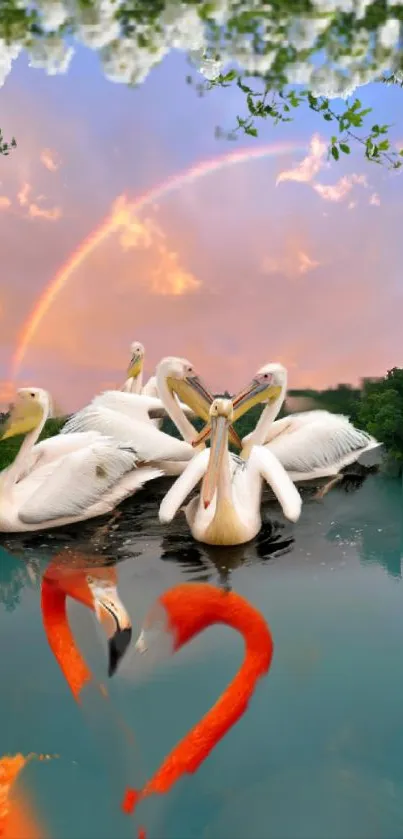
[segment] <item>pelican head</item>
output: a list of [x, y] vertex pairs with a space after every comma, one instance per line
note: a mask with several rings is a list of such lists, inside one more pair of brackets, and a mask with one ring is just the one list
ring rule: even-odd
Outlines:
[[168, 388], [172, 394], [176, 394], [180, 400], [186, 404], [202, 419], [207, 420], [209, 413], [209, 409], [214, 397], [206, 387], [190, 361], [184, 358], [174, 357], [163, 358], [157, 367], [157, 381], [161, 375], [165, 380]]
[[216, 491], [224, 453], [228, 445], [228, 430], [233, 420], [234, 413], [232, 400], [224, 398], [218, 398], [213, 401], [210, 408], [209, 417], [211, 428], [211, 444], [209, 461], [206, 473], [203, 481], [202, 494], [203, 505], [205, 509], [210, 505]]
[[0, 434], [0, 438], [4, 439], [19, 435], [24, 435], [35, 430], [49, 411], [49, 407], [51, 402], [49, 394], [45, 390], [38, 388], [22, 388], [17, 390], [17, 399], [11, 411], [10, 416], [6, 422], [3, 430]]
[[127, 374], [128, 378], [137, 378], [142, 371], [144, 359], [145, 351], [144, 346], [139, 342], [133, 342], [131, 345], [131, 358], [130, 363], [127, 370]]
[[285, 393], [287, 386], [287, 372], [284, 366], [279, 363], [270, 363], [261, 367], [250, 382], [240, 391], [233, 397], [234, 415], [235, 420], [242, 416], [255, 405], [263, 402], [272, 403], [276, 402]]

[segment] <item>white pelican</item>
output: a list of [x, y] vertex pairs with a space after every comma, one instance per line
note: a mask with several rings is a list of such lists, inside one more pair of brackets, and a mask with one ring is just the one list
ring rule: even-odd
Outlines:
[[[153, 423], [157, 428], [161, 428], [164, 418], [167, 414], [163, 404], [160, 400], [156, 376], [150, 377], [146, 384], [142, 387], [142, 380], [145, 351], [143, 346], [139, 341], [131, 344], [131, 359], [127, 371], [127, 379], [121, 390], [107, 391], [95, 397], [92, 401], [92, 405], [107, 407], [121, 412], [133, 417], [133, 419], [140, 419]], [[181, 409], [186, 415], [194, 417], [194, 413], [188, 405], [181, 403]], [[149, 402], [138, 397], [151, 397], [153, 401]], [[122, 392], [131, 396], [122, 395]]]
[[18, 398], [2, 434], [2, 439], [22, 434], [26, 435], [12, 466], [0, 473], [0, 532], [33, 531], [61, 526], [103, 515], [111, 511], [123, 500], [149, 481], [163, 474], [161, 470], [149, 467], [136, 468], [139, 458], [135, 449], [104, 437], [87, 446], [34, 469], [27, 477], [20, 479], [24, 462], [39, 436], [49, 414], [50, 398], [45, 390], [34, 388], [22, 388], [17, 392]]
[[[143, 377], [143, 370], [145, 351], [143, 344], [134, 341], [131, 345], [131, 358], [127, 373], [127, 378], [121, 390], [128, 393], [140, 394], [144, 396], [150, 396], [155, 398], [159, 398], [158, 388], [157, 387], [156, 376], [151, 376], [143, 387], [142, 383]], [[157, 428], [161, 428], [164, 419], [154, 418], [156, 419], [149, 419]], [[104, 394], [101, 398], [103, 404], [108, 405], [108, 394]], [[181, 405], [185, 413], [193, 414], [193, 412], [185, 405]], [[116, 402], [110, 406], [117, 410]]]
[[[60, 434], [78, 431], [96, 430], [121, 442], [129, 443], [135, 447], [141, 460], [149, 460], [148, 453], [153, 452], [152, 462], [164, 469], [165, 474], [176, 475], [181, 474], [186, 464], [195, 454], [192, 443], [198, 433], [185, 414], [177, 397], [191, 407], [195, 414], [208, 422], [209, 410], [213, 397], [206, 388], [190, 362], [185, 358], [167, 357], [158, 364], [156, 371], [157, 386], [160, 396], [158, 400], [140, 395], [111, 391], [95, 398], [92, 403], [69, 419]], [[174, 423], [184, 440], [179, 440], [159, 430], [145, 420], [155, 415], [154, 411], [160, 411], [161, 404]], [[242, 444], [235, 432], [231, 428], [231, 439], [239, 448]], [[104, 405], [104, 397], [108, 397], [108, 403]]]
[[[260, 510], [263, 479], [269, 484], [280, 502], [284, 515], [294, 523], [299, 519], [301, 508], [301, 497], [285, 470], [274, 455], [263, 446], [254, 446], [246, 462], [228, 452], [228, 429], [233, 420], [233, 406], [231, 400], [218, 398], [213, 401], [210, 410], [211, 436], [211, 448], [203, 450], [189, 463], [182, 474], [169, 489], [160, 506], [159, 517], [161, 524], [170, 522], [191, 491], [202, 480], [201, 494], [190, 501], [184, 511], [193, 536], [199, 541], [214, 545], [238, 545], [253, 539], [262, 527]], [[199, 436], [204, 439], [208, 436], [204, 430]]]
[[330, 476], [337, 476], [340, 470], [362, 458], [364, 453], [376, 449], [382, 449], [382, 445], [367, 433], [356, 428], [347, 417], [322, 410], [308, 411], [291, 415], [275, 421], [285, 397], [287, 388], [287, 371], [280, 363], [272, 363], [262, 366], [250, 383], [233, 398], [235, 421], [254, 405], [266, 401], [267, 403], [254, 430], [242, 440], [243, 446], [241, 457], [247, 459], [253, 446], [262, 445], [276, 456], [294, 482], [309, 481]]
[[[131, 358], [127, 373], [126, 381], [122, 387], [122, 391], [132, 393], [141, 394], [144, 390], [142, 383], [143, 377], [143, 368], [145, 349], [143, 345], [139, 342], [133, 342], [130, 347], [131, 353]], [[148, 395], [159, 395], [152, 393]]]

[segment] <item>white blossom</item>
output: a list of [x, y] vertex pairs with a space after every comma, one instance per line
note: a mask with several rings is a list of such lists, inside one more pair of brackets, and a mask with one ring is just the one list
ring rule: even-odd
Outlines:
[[159, 63], [169, 50], [162, 45], [154, 51], [139, 47], [133, 39], [127, 38], [123, 38], [109, 44], [101, 51], [101, 58], [105, 74], [108, 79], [115, 82], [137, 85], [144, 81], [152, 67]]
[[400, 28], [400, 21], [396, 19], [390, 18], [384, 25], [379, 28], [378, 32], [378, 36], [380, 45], [386, 49], [393, 48], [396, 44], [399, 38]]
[[17, 43], [9, 45], [4, 40], [0, 38], [0, 87], [3, 86], [6, 79], [11, 70], [13, 62], [18, 56], [22, 49], [22, 45]]
[[35, 68], [39, 68], [43, 69], [50, 75], [54, 75], [66, 72], [69, 66], [74, 53], [74, 47], [67, 45], [60, 36], [54, 34], [50, 34], [35, 40], [33, 38], [26, 46], [29, 58], [29, 65]]
[[[289, 44], [298, 50], [315, 50], [318, 38], [331, 26], [335, 15], [349, 12], [357, 22], [362, 19], [373, 0], [312, 0], [313, 8], [310, 13], [298, 17], [288, 11], [286, 2], [281, 17], [267, 16], [271, 4], [265, 0], [210, 0], [208, 18], [224, 29], [217, 33], [218, 43], [211, 43], [209, 27], [199, 14], [199, 4], [178, 0], [168, 0], [157, 21], [135, 23], [135, 33], [123, 38], [117, 12], [126, 5], [130, 8], [129, 0], [93, 0], [89, 6], [78, 0], [16, 0], [20, 8], [35, 8], [46, 34], [44, 38], [31, 35], [23, 42], [9, 46], [0, 40], [0, 86], [4, 81], [22, 48], [26, 48], [31, 66], [44, 68], [49, 74], [65, 73], [72, 58], [74, 47], [65, 43], [57, 32], [66, 21], [71, 22], [76, 42], [97, 51], [108, 79], [120, 83], [141, 84], [152, 70], [172, 49], [185, 52], [199, 73], [211, 82], [230, 64], [242, 73], [263, 76], [270, 71], [280, 49]], [[318, 67], [313, 56], [283, 68], [288, 84], [309, 86], [314, 94], [329, 98], [350, 96], [357, 88], [378, 77], [382, 71], [392, 71], [398, 62], [401, 23], [393, 17], [372, 33], [363, 28], [352, 31], [352, 43], [347, 55], [343, 54], [342, 45], [336, 35], [325, 45], [325, 61]], [[248, 12], [261, 22], [258, 34], [260, 49], [256, 49], [251, 34], [230, 30], [229, 38], [226, 23], [243, 12]], [[403, 4], [403, 0], [387, 0], [389, 7]], [[143, 36], [145, 45], [139, 42], [139, 35]]]

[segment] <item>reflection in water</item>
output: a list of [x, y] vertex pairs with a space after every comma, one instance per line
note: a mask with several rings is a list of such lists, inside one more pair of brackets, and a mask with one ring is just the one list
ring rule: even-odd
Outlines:
[[40, 563], [34, 559], [25, 560], [21, 559], [17, 565], [15, 556], [0, 547], [0, 604], [2, 603], [7, 611], [13, 611], [20, 604], [22, 591], [26, 586], [37, 587], [40, 573]]
[[[98, 645], [96, 627], [105, 629], [89, 610], [77, 605], [68, 611], [77, 646], [94, 677], [82, 693], [80, 709], [72, 697], [45, 642], [39, 606], [39, 585], [44, 570], [49, 575], [52, 559], [60, 578], [116, 575], [118, 590], [138, 632], [152, 603], [179, 581], [211, 580], [242, 593], [260, 608], [275, 632], [275, 665], [269, 679], [262, 682], [246, 717], [203, 768], [161, 800], [161, 810], [154, 796], [137, 811], [149, 829], [149, 838], [256, 836], [280, 837], [334, 836], [325, 812], [340, 812], [338, 839], [371, 835], [365, 815], [366, 785], [358, 801], [346, 775], [356, 766], [358, 780], [368, 778], [397, 784], [401, 779], [401, 737], [397, 729], [403, 673], [400, 663], [401, 614], [400, 589], [384, 575], [367, 574], [368, 562], [379, 562], [390, 574], [396, 567], [389, 561], [400, 556], [401, 498], [399, 482], [371, 476], [355, 494], [336, 489], [318, 503], [306, 491], [302, 517], [296, 528], [284, 522], [269, 498], [264, 498], [264, 526], [258, 538], [248, 545], [223, 550], [193, 543], [180, 515], [168, 529], [159, 526], [157, 513], [164, 482], [154, 492], [145, 492], [144, 505], [126, 502], [120, 516], [59, 533], [18, 535], [6, 541], [11, 553], [0, 553], [0, 641], [3, 667], [0, 713], [9, 719], [3, 752], [57, 751], [63, 758], [50, 766], [47, 779], [27, 768], [27, 781], [39, 813], [47, 814], [52, 839], [98, 837], [109, 839], [115, 827], [119, 839], [135, 835], [133, 824], [118, 809], [126, 786], [142, 789], [162, 759], [203, 714], [230, 681], [243, 653], [219, 627], [189, 647], [188, 651], [153, 668], [151, 644], [143, 657], [132, 646], [113, 680], [107, 682], [107, 646], [103, 631]], [[403, 799], [400, 791], [395, 808], [387, 790], [379, 787], [379, 839], [395, 836]], [[381, 679], [373, 667], [373, 649], [380, 642], [387, 675]], [[64, 789], [82, 796], [74, 813], [66, 813]], [[111, 700], [99, 691], [98, 684], [108, 685]], [[300, 765], [300, 753], [307, 755], [305, 768]], [[13, 658], [9, 654], [9, 637], [13, 637]], [[239, 750], [244, 755], [241, 766], [235, 757]], [[349, 690], [339, 692], [340, 678]], [[386, 602], [390, 620], [384, 620]]]
[[401, 562], [403, 550], [402, 534], [403, 513], [401, 485], [399, 480], [380, 476], [375, 479], [370, 477], [354, 498], [354, 504], [350, 504], [341, 496], [337, 511], [337, 522], [332, 522], [327, 534], [329, 541], [341, 544], [357, 544], [362, 563], [379, 563], [391, 577], [401, 578]]

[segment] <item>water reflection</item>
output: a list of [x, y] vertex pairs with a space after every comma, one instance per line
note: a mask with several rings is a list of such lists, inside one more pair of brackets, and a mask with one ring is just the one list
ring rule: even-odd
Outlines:
[[376, 478], [369, 478], [354, 499], [353, 506], [341, 495], [337, 511], [337, 521], [332, 522], [327, 533], [328, 540], [343, 545], [354, 544], [357, 548], [362, 565], [378, 563], [392, 578], [402, 578], [401, 565], [403, 540], [403, 513], [401, 484], [400, 480], [378, 475]]

